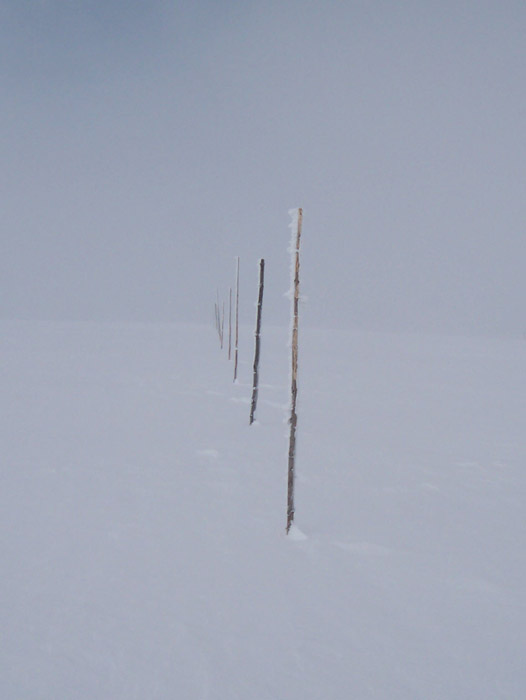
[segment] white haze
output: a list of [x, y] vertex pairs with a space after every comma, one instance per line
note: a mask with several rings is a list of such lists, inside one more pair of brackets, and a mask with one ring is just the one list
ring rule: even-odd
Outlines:
[[242, 319], [251, 322], [257, 286], [257, 257], [267, 260], [266, 321], [284, 323], [289, 309], [283, 294], [288, 284], [288, 208], [304, 206], [303, 289], [309, 300], [304, 310], [305, 323], [336, 327], [520, 334], [524, 333], [526, 185], [525, 121], [526, 9], [523, 2], [193, 2], [74, 2], [0, 1], [1, 158], [0, 273], [5, 290], [0, 302], [0, 316], [8, 319], [163, 320], [211, 320], [216, 286], [225, 292], [234, 275], [234, 255], [242, 256]]

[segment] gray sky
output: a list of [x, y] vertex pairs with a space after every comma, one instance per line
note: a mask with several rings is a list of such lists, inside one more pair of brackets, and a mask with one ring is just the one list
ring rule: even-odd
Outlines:
[[305, 322], [332, 326], [522, 334], [526, 329], [526, 196], [526, 93], [526, 6], [523, 1], [308, 1], [269, 2], [134, 0], [0, 0], [1, 177], [0, 256], [1, 318], [169, 321], [211, 319], [216, 286], [226, 289], [233, 277], [235, 254], [242, 257], [243, 319], [253, 320], [258, 256], [267, 258], [266, 321], [286, 322], [289, 304], [282, 296], [288, 285], [288, 208], [304, 206], [303, 281]]

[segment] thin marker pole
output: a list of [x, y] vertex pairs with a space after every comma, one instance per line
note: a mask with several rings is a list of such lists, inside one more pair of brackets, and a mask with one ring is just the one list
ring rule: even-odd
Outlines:
[[216, 301], [215, 306], [215, 324], [216, 330], [218, 334], [219, 340], [220, 338], [220, 334], [219, 315], [219, 311], [218, 306]]
[[229, 293], [229, 305], [228, 328], [229, 332], [228, 339], [228, 360], [232, 359], [231, 358], [232, 340], [232, 289], [230, 286]]
[[220, 341], [221, 349], [223, 349], [224, 333], [225, 308], [225, 303], [223, 300], [222, 305], [222, 314], [221, 318], [220, 337]]
[[222, 348], [221, 327], [220, 305], [219, 294], [219, 290], [217, 287], [216, 292], [216, 297], [217, 319], [217, 328], [220, 345]]
[[297, 414], [296, 409], [297, 403], [298, 345], [299, 288], [299, 278], [300, 260], [299, 256], [302, 222], [302, 211], [300, 207], [297, 211], [297, 226], [295, 247], [291, 247], [291, 254], [293, 265], [292, 333], [291, 344], [291, 406], [289, 423], [290, 427], [288, 458], [288, 484], [287, 507], [287, 521], [286, 530], [288, 534], [294, 519], [295, 512], [294, 497], [295, 475], [296, 436], [297, 424]]
[[264, 272], [265, 262], [262, 258], [260, 261], [259, 282], [259, 287], [256, 319], [255, 342], [255, 351], [253, 369], [253, 387], [249, 425], [254, 422], [258, 396], [259, 374], [260, 344], [262, 308], [264, 287]]
[[239, 276], [240, 260], [239, 255], [236, 259], [236, 294], [235, 317], [235, 339], [234, 362], [234, 382], [238, 381], [237, 380], [238, 366], [238, 356], [239, 334]]

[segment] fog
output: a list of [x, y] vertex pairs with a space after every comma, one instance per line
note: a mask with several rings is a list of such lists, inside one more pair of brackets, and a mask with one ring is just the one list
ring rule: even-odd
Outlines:
[[4, 0], [0, 2], [1, 176], [0, 241], [1, 319], [212, 322], [216, 287], [224, 296], [234, 278], [234, 256], [241, 256], [242, 319], [253, 320], [258, 257], [266, 258], [265, 322], [282, 323], [287, 319], [289, 208], [303, 206], [302, 278], [304, 323], [315, 326], [521, 335], [525, 332], [526, 120], [526, 7], [523, 2], [396, 2], [236, 2], [139, 0]]

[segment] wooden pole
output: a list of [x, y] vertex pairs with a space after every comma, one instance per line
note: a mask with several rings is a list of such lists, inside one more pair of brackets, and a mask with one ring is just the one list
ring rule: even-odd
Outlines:
[[221, 329], [220, 306], [219, 295], [219, 289], [216, 289], [216, 297], [217, 319], [217, 328], [220, 345], [222, 348]]
[[217, 302], [215, 304], [215, 325], [218, 336], [220, 336], [219, 319], [219, 312]]
[[228, 327], [228, 360], [232, 359], [231, 358], [232, 340], [232, 289], [230, 286], [229, 293], [229, 304]]
[[224, 341], [224, 331], [225, 309], [225, 303], [223, 300], [222, 305], [222, 311], [220, 329], [220, 343], [221, 349], [223, 349]]
[[239, 275], [240, 261], [239, 256], [236, 259], [236, 293], [235, 316], [235, 339], [234, 362], [234, 382], [238, 381], [237, 380], [238, 366], [238, 356], [239, 334]]
[[296, 410], [297, 402], [298, 344], [299, 289], [299, 278], [300, 260], [299, 255], [302, 224], [302, 210], [300, 207], [297, 211], [297, 225], [295, 246], [291, 246], [291, 254], [293, 266], [292, 330], [291, 347], [291, 404], [289, 424], [290, 428], [288, 458], [288, 484], [287, 507], [287, 520], [286, 531], [288, 535], [294, 519], [295, 512], [294, 497], [297, 415]]
[[253, 388], [251, 405], [250, 418], [249, 424], [252, 425], [255, 419], [255, 413], [257, 405], [258, 394], [259, 374], [260, 344], [262, 308], [264, 287], [264, 273], [265, 261], [261, 258], [259, 265], [260, 265], [259, 276], [259, 288], [256, 319], [255, 342], [255, 351], [253, 369]]

